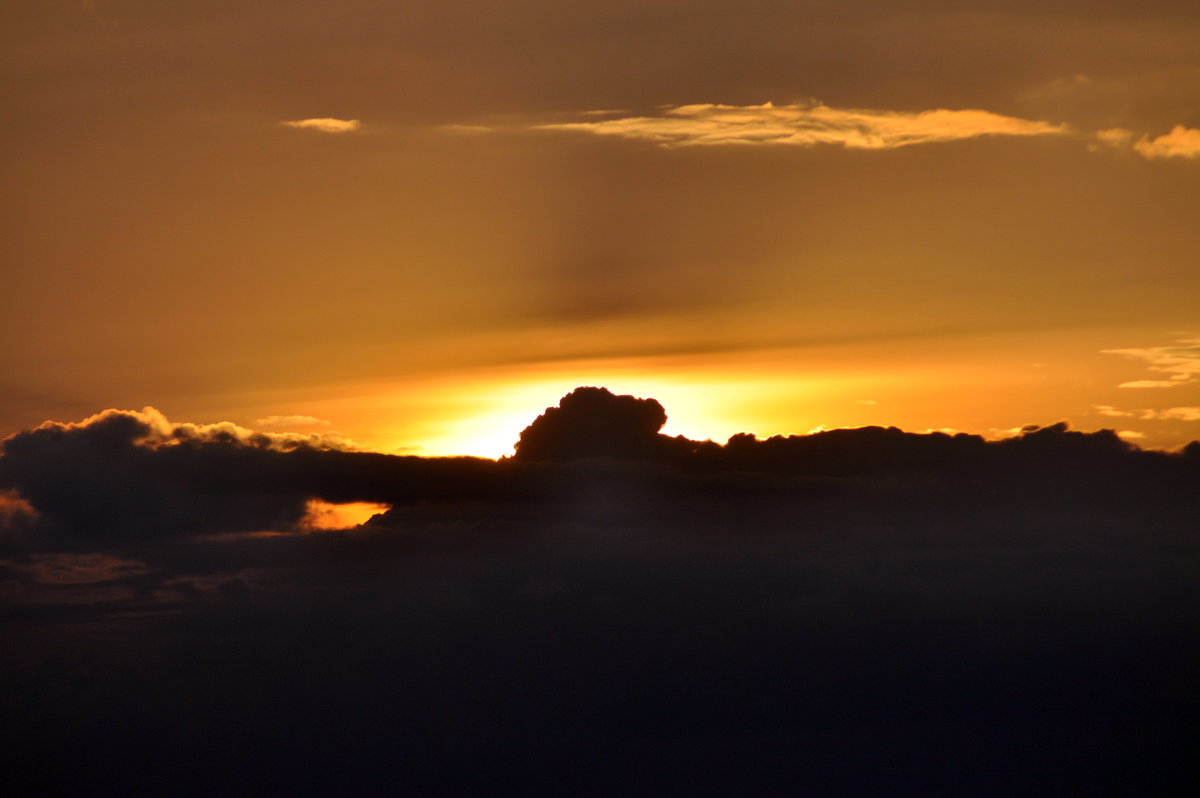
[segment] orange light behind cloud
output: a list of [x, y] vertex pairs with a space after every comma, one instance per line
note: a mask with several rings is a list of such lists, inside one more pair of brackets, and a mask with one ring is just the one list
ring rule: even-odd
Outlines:
[[[668, 414], [663, 434], [723, 442], [740, 431], [766, 437], [776, 434], [805, 434], [813, 429], [895, 424], [910, 429], [950, 427], [983, 434], [991, 433], [989, 395], [998, 403], [997, 384], [1019, 392], [1046, 379], [1046, 369], [1028, 368], [1017, 374], [1003, 371], [988, 363], [891, 361], [888, 352], [877, 362], [849, 362], [833, 354], [819, 360], [793, 352], [756, 353], [556, 363], [499, 370], [464, 372], [413, 383], [363, 385], [347, 391], [332, 405], [321, 405], [316, 410], [334, 419], [364, 446], [397, 453], [440, 456], [467, 455], [494, 458], [511, 455], [522, 430], [547, 407], [579, 385], [605, 386], [616, 393], [658, 399]], [[1023, 409], [1007, 426], [1057, 420]], [[970, 392], [940, 389], [956, 381]]]
[[[559, 398], [580, 385], [606, 386], [613, 392], [657, 399], [668, 412], [664, 434], [723, 441], [753, 421], [746, 413], [747, 397], [805, 397], [804, 406], [814, 406], [835, 391], [833, 380], [727, 374], [711, 368], [681, 367], [656, 371], [629, 361], [598, 364], [568, 364], [513, 373], [468, 374], [414, 388], [394, 388], [374, 398], [372, 417], [390, 405], [396, 412], [378, 419], [378, 442], [384, 450], [435, 456], [466, 455], [494, 458], [511, 455], [522, 430], [547, 407], [557, 405]], [[808, 428], [802, 407], [792, 407], [790, 427]]]
[[332, 503], [317, 499], [313, 499], [308, 502], [305, 515], [300, 524], [300, 528], [305, 531], [336, 530], [352, 528], [370, 519], [373, 515], [384, 512], [391, 507], [386, 504], [367, 502]]

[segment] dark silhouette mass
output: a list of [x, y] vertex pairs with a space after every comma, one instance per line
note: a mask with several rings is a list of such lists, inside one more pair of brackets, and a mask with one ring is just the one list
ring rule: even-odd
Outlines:
[[[169, 423], [154, 411], [106, 411], [81, 424], [50, 424], [9, 437], [0, 456], [0, 778], [23, 794], [95, 794], [126, 785], [170, 794], [699, 795], [1191, 795], [1200, 709], [1200, 442], [1177, 453], [1142, 451], [1109, 431], [1081, 432], [1057, 422], [1002, 440], [874, 427], [765, 438], [740, 433], [723, 444], [661, 435], [666, 416], [660, 403], [592, 387], [576, 389], [529, 424], [509, 459], [403, 457], [348, 450], [316, 440]], [[296, 531], [311, 499], [382, 502], [392, 507], [354, 530]]]
[[666, 422], [667, 416], [661, 404], [653, 399], [641, 399], [628, 395], [616, 396], [604, 387], [580, 387], [563, 397], [557, 407], [548, 408], [522, 432], [515, 446], [515, 455], [518, 459], [560, 461], [590, 457], [610, 457], [626, 459], [649, 458], [659, 453], [659, 431]]

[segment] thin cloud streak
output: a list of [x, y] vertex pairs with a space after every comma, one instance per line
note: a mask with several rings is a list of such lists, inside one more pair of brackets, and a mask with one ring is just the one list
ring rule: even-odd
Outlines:
[[283, 427], [306, 426], [331, 426], [330, 421], [307, 415], [272, 415], [255, 419], [255, 425], [261, 427]]
[[299, 129], [313, 130], [318, 132], [330, 134], [342, 134], [356, 131], [361, 127], [358, 119], [345, 120], [336, 118], [309, 118], [298, 120], [288, 120], [280, 122], [283, 126]]
[[919, 112], [833, 108], [820, 103], [776, 105], [769, 102], [759, 106], [737, 106], [717, 104], [694, 104], [664, 108], [661, 116], [628, 117], [595, 121], [537, 125], [532, 129], [577, 131], [653, 142], [665, 147], [770, 144], [808, 147], [822, 144], [839, 145], [849, 149], [880, 150], [998, 135], [1013, 136], [1065, 135], [1071, 132], [1067, 126], [1005, 116], [978, 109], [956, 110], [938, 109]]

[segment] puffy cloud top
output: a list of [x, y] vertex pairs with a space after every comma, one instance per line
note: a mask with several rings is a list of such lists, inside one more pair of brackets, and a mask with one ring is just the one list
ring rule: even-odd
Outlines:
[[658, 432], [666, 422], [667, 416], [661, 404], [653, 399], [641, 399], [628, 395], [617, 396], [604, 387], [580, 387], [563, 397], [557, 407], [548, 408], [522, 432], [515, 448], [516, 458], [524, 460], [563, 460], [602, 456], [625, 458], [646, 457], [654, 454], [658, 444]]

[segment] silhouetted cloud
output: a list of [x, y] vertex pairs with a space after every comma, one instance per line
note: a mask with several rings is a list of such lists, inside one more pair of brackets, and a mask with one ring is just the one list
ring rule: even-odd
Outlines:
[[832, 108], [819, 103], [776, 105], [769, 102], [758, 106], [703, 104], [665, 107], [660, 115], [541, 125], [535, 129], [578, 131], [650, 141], [666, 146], [756, 144], [805, 146], [835, 144], [854, 149], [885, 149], [998, 135], [1011, 136], [1063, 135], [1070, 131], [1066, 126], [1005, 116], [982, 110], [952, 110], [940, 109], [917, 112]]
[[557, 407], [547, 408], [521, 435], [515, 446], [515, 457], [525, 460], [565, 460], [589, 457], [649, 458], [658, 453], [659, 431], [666, 422], [667, 416], [661, 404], [652, 399], [639, 399], [629, 395], [617, 396], [605, 388], [580, 387], [563, 397]]
[[[1058, 486], [1063, 501], [1106, 501], [1115, 496], [1158, 496], [1149, 473], [1175, 474], [1179, 458], [1132, 448], [1111, 431], [1076, 433], [1063, 424], [1026, 428], [1019, 436], [995, 442], [962, 433], [906, 433], [894, 428], [843, 429], [761, 440], [741, 433], [722, 445], [659, 434], [667, 415], [657, 400], [615, 395], [603, 387], [576, 388], [522, 431], [512, 460], [497, 462], [468, 458], [418, 458], [352, 451], [341, 440], [318, 435], [256, 433], [230, 424], [174, 424], [151, 407], [139, 412], [108, 410], [77, 423], [49, 423], [6, 439], [0, 463], [0, 489], [7, 490], [7, 526], [56, 545], [110, 545], [125, 540], [171, 538], [199, 534], [330, 526], [311, 522], [313, 501], [333, 503], [363, 502], [394, 506], [382, 521], [403, 516], [414, 503], [553, 504], [595, 489], [626, 491], [685, 508], [705, 503], [709, 490], [750, 490], [778, 509], [794, 501], [791, 479], [841, 480], [839, 491], [875, 490], [861, 481], [922, 474], [954, 486], [971, 479], [999, 491]], [[1190, 419], [1193, 407], [1154, 411], [1155, 418]]]
[[322, 117], [324, 118], [312, 118], [297, 120], [289, 120], [279, 123], [285, 126], [293, 128], [317, 131], [322, 133], [341, 134], [355, 131], [360, 128], [360, 122], [356, 119], [346, 120], [335, 118]]
[[49, 423], [5, 439], [0, 460], [0, 487], [14, 489], [32, 506], [45, 532], [56, 537], [91, 536], [95, 542], [132, 535], [152, 537], [262, 528], [290, 528], [304, 516], [306, 495], [302, 486], [289, 485], [279, 471], [287, 453], [301, 451], [344, 451], [347, 443], [331, 436], [254, 432], [229, 423], [205, 425], [169, 422], [159, 411], [148, 407], [141, 411], [107, 410], [77, 423]]

